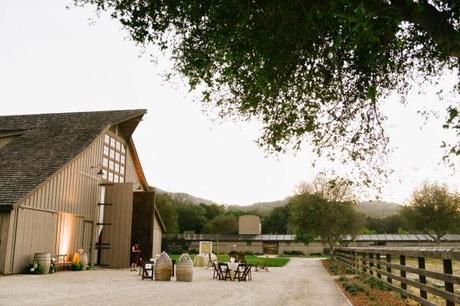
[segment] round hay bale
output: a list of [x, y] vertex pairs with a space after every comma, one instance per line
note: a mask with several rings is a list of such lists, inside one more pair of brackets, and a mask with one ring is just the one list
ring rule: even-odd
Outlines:
[[172, 272], [172, 262], [170, 258], [167, 253], [163, 252], [157, 260], [156, 259], [155, 266], [155, 280], [158, 281], [170, 281]]
[[176, 280], [179, 281], [187, 282], [191, 282], [193, 278], [193, 263], [189, 255], [185, 253], [180, 256], [179, 260], [176, 264]]

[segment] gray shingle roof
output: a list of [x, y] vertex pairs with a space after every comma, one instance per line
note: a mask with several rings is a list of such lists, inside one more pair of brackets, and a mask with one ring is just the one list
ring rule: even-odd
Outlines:
[[[107, 111], [26, 115], [0, 116], [0, 134], [12, 131], [17, 135], [13, 141], [0, 148], [0, 208], [6, 206], [10, 207], [20, 199], [25, 196], [70, 161], [91, 144], [94, 139], [106, 128], [111, 124], [120, 123], [130, 119], [140, 118], [147, 112], [144, 110], [122, 110], [118, 111]], [[128, 138], [137, 124], [136, 122], [127, 126]]]

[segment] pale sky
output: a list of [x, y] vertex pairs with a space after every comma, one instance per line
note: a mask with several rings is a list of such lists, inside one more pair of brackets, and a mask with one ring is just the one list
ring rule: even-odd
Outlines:
[[[254, 142], [260, 134], [258, 122], [226, 122], [218, 124], [202, 111], [202, 104], [192, 101], [196, 94], [189, 93], [185, 81], [166, 82], [162, 76], [170, 67], [171, 63], [153, 50], [142, 53], [142, 49], [129, 40], [117, 21], [104, 16], [96, 17], [93, 8], [64, 8], [69, 2], [54, 0], [31, 0], [27, 1], [1, 0], [0, 5], [0, 115], [36, 113], [143, 108], [149, 110], [133, 136], [149, 184], [170, 191], [185, 192], [221, 203], [246, 205], [254, 202], [279, 200], [291, 195], [300, 182], [312, 179], [319, 170], [336, 167], [339, 173], [347, 174], [347, 168], [323, 161], [319, 165], [318, 169], [312, 169], [311, 164], [314, 158], [307, 145], [299, 153], [268, 157]], [[460, 175], [440, 163], [443, 152], [439, 147], [442, 137], [447, 137], [441, 127], [443, 118], [429, 121], [420, 128], [421, 117], [416, 112], [421, 109], [445, 109], [445, 105], [438, 102], [433, 88], [427, 87], [425, 95], [410, 94], [408, 106], [403, 107], [392, 98], [386, 101], [384, 108], [390, 119], [387, 124], [394, 151], [390, 156], [390, 165], [395, 171], [379, 196], [385, 201], [405, 202], [416, 187], [426, 180], [445, 183], [454, 188], [459, 188]], [[151, 63], [149, 56], [151, 52], [157, 55], [158, 63]], [[454, 78], [448, 76], [443, 79], [443, 84], [453, 83]], [[376, 195], [372, 189], [369, 194]]]

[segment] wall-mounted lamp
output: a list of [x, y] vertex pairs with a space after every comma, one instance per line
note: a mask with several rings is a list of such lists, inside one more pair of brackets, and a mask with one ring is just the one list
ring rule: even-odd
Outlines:
[[142, 188], [140, 184], [138, 184], [137, 190], [140, 190], [138, 191], [142, 190]]
[[102, 169], [102, 164], [98, 163], [100, 164], [94, 165], [96, 166], [91, 166], [91, 169], [99, 169], [97, 173], [95, 174], [98, 176], [102, 176], [104, 173]]

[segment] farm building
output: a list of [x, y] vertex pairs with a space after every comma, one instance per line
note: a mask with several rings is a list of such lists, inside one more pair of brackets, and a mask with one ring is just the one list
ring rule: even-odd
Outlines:
[[[327, 247], [326, 242], [317, 239], [307, 244], [301, 242], [297, 242], [295, 235], [274, 235], [270, 234], [252, 235], [226, 235], [204, 234], [181, 234], [167, 237], [172, 250], [177, 247], [184, 248], [184, 246], [189, 250], [198, 250], [200, 241], [212, 241], [214, 246], [213, 250], [223, 253], [227, 253], [231, 251], [244, 252], [249, 252], [263, 254], [280, 254], [294, 252], [301, 252], [306, 255], [317, 254], [323, 253]], [[373, 246], [377, 245], [382, 246], [431, 246], [435, 244], [434, 239], [427, 235], [412, 235], [383, 234], [379, 235], [359, 235], [353, 239], [349, 239], [343, 242], [349, 246]], [[441, 246], [460, 246], [460, 235], [456, 234], [447, 234], [441, 240]]]
[[261, 225], [260, 216], [251, 214], [245, 214], [247, 215], [243, 215], [239, 216], [238, 223], [239, 228], [238, 233], [241, 235], [247, 235], [245, 234], [254, 235], [261, 234]]
[[[140, 231], [151, 240], [144, 250], [147, 256], [160, 251], [162, 234], [165, 230], [159, 214], [154, 205], [154, 193], [149, 188], [131, 136], [144, 115], [146, 110], [111, 111], [29, 115], [0, 116], [0, 274], [19, 273], [33, 260], [34, 253], [41, 252], [66, 256], [67, 260], [79, 249], [84, 249], [88, 255], [90, 263], [113, 267], [129, 267], [130, 248]], [[141, 216], [149, 221], [136, 220]], [[142, 209], [142, 215], [135, 212]]]

